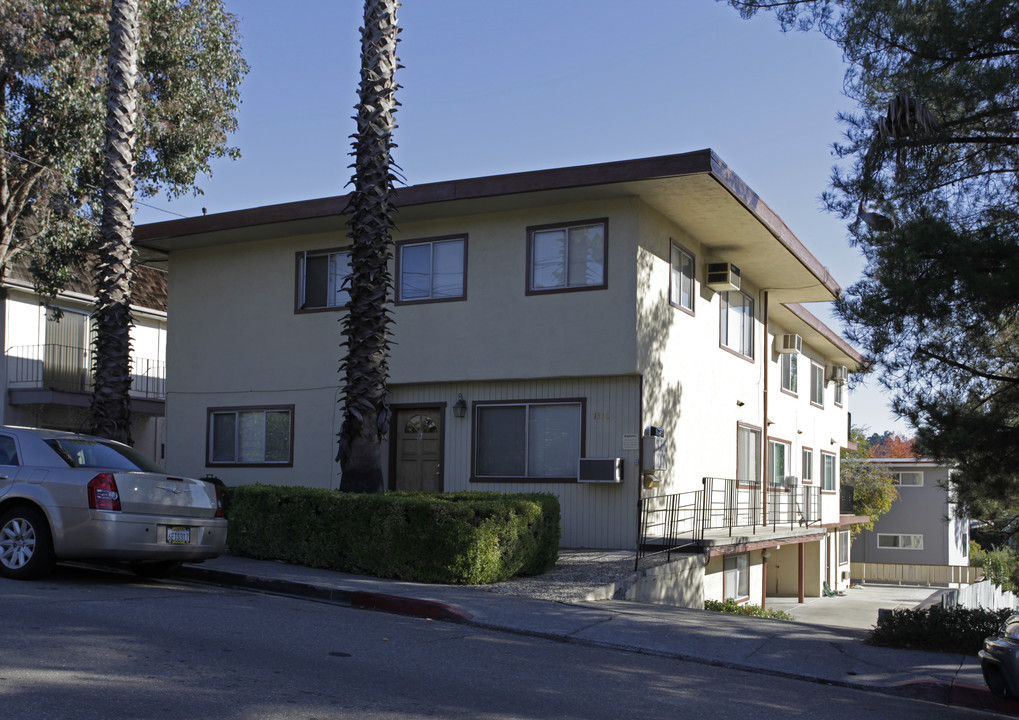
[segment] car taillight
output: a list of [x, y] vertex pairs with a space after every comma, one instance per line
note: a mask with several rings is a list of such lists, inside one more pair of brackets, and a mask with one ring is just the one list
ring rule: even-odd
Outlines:
[[216, 510], [215, 517], [220, 518], [225, 517], [223, 504], [221, 495], [221, 491], [219, 486], [215, 486], [216, 502]]
[[120, 497], [114, 476], [108, 473], [100, 473], [88, 483], [88, 493], [89, 505], [90, 509], [113, 511], [121, 511]]

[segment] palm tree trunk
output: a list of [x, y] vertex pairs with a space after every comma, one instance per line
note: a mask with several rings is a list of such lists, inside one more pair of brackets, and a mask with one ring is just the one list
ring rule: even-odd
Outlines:
[[383, 493], [381, 442], [389, 430], [390, 412], [387, 399], [391, 276], [389, 270], [392, 243], [394, 178], [391, 168], [392, 133], [394, 124], [398, 33], [396, 11], [400, 4], [397, 0], [365, 0], [361, 41], [362, 68], [357, 111], [357, 129], [353, 143], [355, 161], [354, 188], [348, 204], [351, 250], [350, 302], [343, 326], [347, 356], [340, 366], [345, 375], [343, 424], [339, 436], [337, 460], [341, 463], [341, 491]]
[[109, 84], [104, 152], [105, 158], [101, 236], [95, 282], [95, 338], [93, 342], [94, 387], [91, 404], [91, 427], [94, 434], [128, 443], [131, 439], [129, 390], [131, 386], [130, 363], [131, 298], [134, 173], [134, 135], [136, 115], [138, 37], [138, 0], [113, 0], [110, 19]]

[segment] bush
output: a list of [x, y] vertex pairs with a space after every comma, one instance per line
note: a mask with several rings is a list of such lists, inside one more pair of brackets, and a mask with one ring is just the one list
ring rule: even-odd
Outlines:
[[761, 606], [747, 603], [739, 603], [732, 599], [728, 599], [723, 602], [712, 600], [705, 601], [705, 610], [711, 611], [785, 620], [792, 620], [793, 618], [786, 612], [779, 610], [774, 610], [762, 608]]
[[560, 509], [558, 499], [550, 494], [458, 493], [389, 493], [382, 495], [352, 494], [313, 488], [253, 485], [228, 488], [224, 504], [229, 526], [229, 548], [236, 554], [372, 576], [448, 584], [475, 584], [496, 582], [517, 575], [537, 575], [550, 570], [557, 560], [560, 535]]
[[940, 606], [932, 606], [927, 608], [907, 610], [894, 610], [881, 617], [868, 639], [869, 644], [891, 647], [975, 654], [981, 649], [985, 637], [995, 634], [1013, 610], [1005, 609], [996, 611], [958, 607], [947, 609]]

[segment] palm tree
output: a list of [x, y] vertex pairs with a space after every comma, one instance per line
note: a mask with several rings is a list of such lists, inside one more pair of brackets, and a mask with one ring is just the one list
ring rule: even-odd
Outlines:
[[383, 493], [381, 442], [388, 432], [391, 412], [387, 400], [391, 279], [389, 264], [392, 254], [394, 176], [391, 166], [392, 134], [394, 123], [398, 35], [396, 11], [400, 4], [397, 0], [365, 0], [364, 24], [361, 30], [361, 76], [356, 118], [357, 130], [352, 144], [354, 160], [353, 190], [347, 205], [349, 234], [352, 241], [348, 312], [342, 322], [347, 354], [340, 367], [345, 373], [343, 425], [339, 434], [337, 459], [341, 465], [343, 491]]
[[102, 191], [103, 207], [95, 280], [95, 335], [92, 348], [94, 383], [91, 405], [91, 429], [94, 434], [129, 443], [131, 439], [129, 390], [131, 386], [130, 363], [131, 298], [134, 173], [134, 138], [137, 96], [137, 61], [139, 37], [138, 16], [138, 0], [112, 0], [110, 20], [110, 49], [108, 69], [109, 83], [105, 129], [105, 165]]

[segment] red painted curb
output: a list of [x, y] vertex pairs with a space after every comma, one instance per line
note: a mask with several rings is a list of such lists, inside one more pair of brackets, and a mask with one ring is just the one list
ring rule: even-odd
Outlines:
[[381, 610], [387, 612], [431, 619], [458, 622], [467, 622], [474, 618], [471, 614], [440, 602], [361, 591], [357, 591], [351, 594], [350, 603], [351, 607]]

